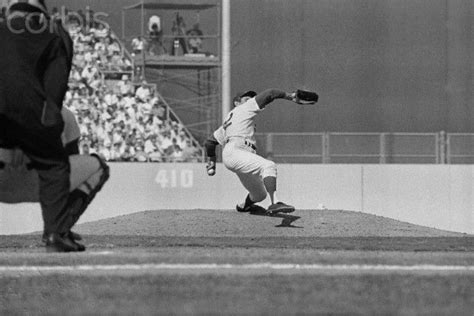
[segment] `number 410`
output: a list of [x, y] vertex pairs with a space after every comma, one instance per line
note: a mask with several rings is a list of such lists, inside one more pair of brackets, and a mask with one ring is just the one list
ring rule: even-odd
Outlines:
[[177, 187], [184, 188], [189, 188], [193, 187], [193, 170], [180, 170], [179, 172], [176, 170], [160, 170], [157, 174], [155, 178], [155, 182], [163, 188], [179, 188]]

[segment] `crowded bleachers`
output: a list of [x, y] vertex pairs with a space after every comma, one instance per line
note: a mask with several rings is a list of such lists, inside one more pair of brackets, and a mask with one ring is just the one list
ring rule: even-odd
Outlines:
[[[193, 162], [201, 159], [202, 153], [198, 144], [180, 121], [170, 110], [154, 86], [149, 84], [139, 76], [135, 76], [135, 69], [132, 61], [127, 55], [119, 40], [105, 24], [92, 22], [85, 25], [76, 19], [67, 19], [67, 27], [74, 42], [75, 53], [70, 78], [70, 88], [63, 103], [76, 114], [81, 132], [80, 148], [83, 153], [99, 153], [109, 161]], [[119, 74], [119, 80], [109, 74]]]

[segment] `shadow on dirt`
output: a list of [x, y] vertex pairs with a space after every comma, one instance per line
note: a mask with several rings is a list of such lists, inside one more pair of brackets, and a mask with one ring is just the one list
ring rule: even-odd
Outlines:
[[302, 217], [287, 214], [285, 213], [273, 213], [275, 214], [270, 213], [264, 208], [260, 206], [256, 205], [254, 205], [249, 213], [250, 215], [263, 216], [278, 218], [282, 218], [282, 220], [281, 224], [274, 226], [277, 227], [302, 228], [304, 227], [300, 226], [297, 226], [293, 225], [293, 221], [294, 222]]

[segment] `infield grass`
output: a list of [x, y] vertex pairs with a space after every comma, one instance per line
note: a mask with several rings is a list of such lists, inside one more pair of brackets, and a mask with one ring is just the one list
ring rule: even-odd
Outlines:
[[[1, 236], [0, 241], [0, 267], [15, 267], [14, 271], [0, 272], [0, 315], [318, 315], [474, 315], [474, 236], [441, 231], [363, 214], [340, 211], [314, 212], [295, 212], [298, 219], [285, 226], [285, 218], [275, 218], [211, 211], [165, 212], [146, 212], [77, 226], [77, 231], [84, 235], [84, 242], [88, 249], [85, 253], [65, 254], [46, 254], [39, 235]], [[211, 269], [196, 272], [192, 270], [167, 271], [142, 269], [134, 271], [119, 268], [115, 271], [88, 270], [71, 272], [66, 268], [46, 273], [38, 267], [50, 266], [75, 267], [86, 265], [161, 264], [249, 264], [266, 262], [278, 264], [365, 265], [409, 265], [462, 266], [471, 268], [461, 271], [426, 271], [419, 269], [412, 271], [381, 270], [375, 273], [361, 270], [327, 273], [320, 271], [267, 270], [263, 271], [218, 271]]]
[[107, 276], [79, 276], [57, 275], [41, 277], [1, 278], [3, 293], [0, 298], [0, 314], [5, 315], [21, 314], [40, 315], [69, 315], [73, 314], [90, 315], [231, 315], [258, 315], [345, 314], [375, 315], [388, 314], [419, 315], [471, 315], [474, 306], [473, 293], [474, 276], [459, 276], [387, 275], [348, 275], [336, 276], [314, 275], [215, 275], [211, 274], [199, 275], [175, 275]]

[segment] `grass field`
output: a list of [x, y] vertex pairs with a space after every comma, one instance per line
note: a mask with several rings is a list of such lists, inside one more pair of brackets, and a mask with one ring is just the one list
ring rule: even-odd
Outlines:
[[0, 315], [262, 315], [343, 314], [358, 315], [474, 315], [474, 236], [437, 230], [361, 213], [335, 210], [319, 211], [306, 210], [276, 217], [256, 216], [229, 211], [204, 210], [178, 211], [149, 211], [78, 225], [75, 230], [83, 235], [87, 249], [86, 253], [65, 254], [46, 254], [38, 234], [0, 237]]

